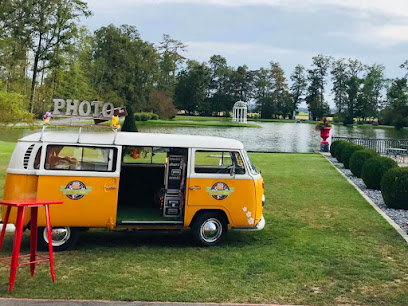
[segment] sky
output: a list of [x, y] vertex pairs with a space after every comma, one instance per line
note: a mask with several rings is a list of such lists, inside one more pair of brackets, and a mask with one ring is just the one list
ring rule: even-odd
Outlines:
[[88, 5], [94, 15], [82, 21], [91, 31], [112, 23], [117, 26], [127, 24], [136, 26], [142, 39], [157, 44], [162, 40], [163, 34], [168, 34], [171, 38], [179, 40], [187, 45], [186, 57], [202, 62], [208, 61], [212, 55], [217, 54], [224, 56], [230, 66], [235, 67], [246, 64], [250, 69], [267, 68], [271, 61], [279, 62], [283, 68], [288, 79], [296, 65], [301, 64], [306, 67], [310, 67], [312, 57], [319, 54], [330, 55], [336, 58], [349, 58], [358, 59], [365, 64], [382, 64], [386, 67], [385, 74], [391, 78], [404, 76], [405, 72], [398, 67], [408, 58], [408, 0], [271, 0], [99, 0], [88, 0]]

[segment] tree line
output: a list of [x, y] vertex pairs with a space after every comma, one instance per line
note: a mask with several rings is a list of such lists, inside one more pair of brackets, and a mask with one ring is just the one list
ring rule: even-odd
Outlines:
[[[330, 115], [327, 92], [331, 90], [336, 109], [334, 119], [345, 124], [379, 118], [380, 123], [401, 127], [408, 126], [408, 94], [407, 75], [392, 80], [384, 77], [384, 65], [366, 65], [355, 59], [337, 59], [323, 55], [313, 56], [311, 66], [307, 68], [298, 64], [287, 78], [279, 62], [271, 61], [267, 67], [251, 70], [245, 65], [234, 67], [228, 65], [227, 59], [219, 55], [213, 55], [206, 63], [184, 58], [188, 46], [166, 34], [158, 45], [143, 40], [135, 27], [130, 25], [116, 26], [112, 25], [104, 26], [91, 33], [79, 24], [80, 18], [86, 18], [92, 14], [85, 1], [78, 0], [0, 0], [0, 117], [5, 118], [10, 109], [15, 109], [18, 120], [23, 120], [31, 114], [40, 115], [47, 111], [52, 98], [62, 98], [86, 100], [100, 100], [127, 106], [130, 113], [141, 111], [151, 111], [166, 119], [173, 117], [179, 109], [191, 114], [209, 115], [222, 113], [228, 115], [236, 101], [254, 102], [261, 118], [291, 118], [301, 102], [305, 102], [314, 121]], [[408, 72], [408, 61], [400, 65], [404, 72]]]

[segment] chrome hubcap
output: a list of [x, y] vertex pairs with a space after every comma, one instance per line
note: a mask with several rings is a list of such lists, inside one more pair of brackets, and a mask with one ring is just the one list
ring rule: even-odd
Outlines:
[[213, 218], [210, 218], [203, 223], [201, 227], [201, 236], [203, 240], [209, 243], [217, 241], [220, 237], [222, 233], [222, 226], [221, 222], [217, 219]]
[[[64, 244], [70, 239], [71, 231], [69, 227], [52, 227], [51, 231], [52, 243], [53, 246], [60, 246]], [[43, 234], [44, 240], [48, 243], [49, 243], [48, 239], [48, 235], [47, 228], [44, 228]]]

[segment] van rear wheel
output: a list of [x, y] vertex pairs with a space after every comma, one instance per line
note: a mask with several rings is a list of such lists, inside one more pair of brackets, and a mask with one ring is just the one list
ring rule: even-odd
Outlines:
[[[76, 243], [79, 237], [80, 232], [78, 228], [66, 227], [51, 227], [51, 233], [52, 239], [53, 251], [57, 252], [66, 250], [72, 248]], [[48, 235], [46, 227], [38, 227], [38, 249], [44, 251], [48, 250]]]
[[199, 245], [204, 246], [210, 246], [217, 245], [225, 239], [227, 232], [228, 227], [227, 222], [224, 217], [219, 214], [212, 212], [205, 212], [198, 216], [194, 221], [191, 228], [195, 242]]

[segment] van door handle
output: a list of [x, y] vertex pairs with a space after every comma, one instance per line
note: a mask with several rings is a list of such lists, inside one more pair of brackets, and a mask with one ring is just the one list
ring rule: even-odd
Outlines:
[[191, 190], [199, 190], [202, 188], [199, 186], [193, 186], [188, 188]]
[[116, 186], [105, 186], [105, 189], [110, 190], [116, 189]]

